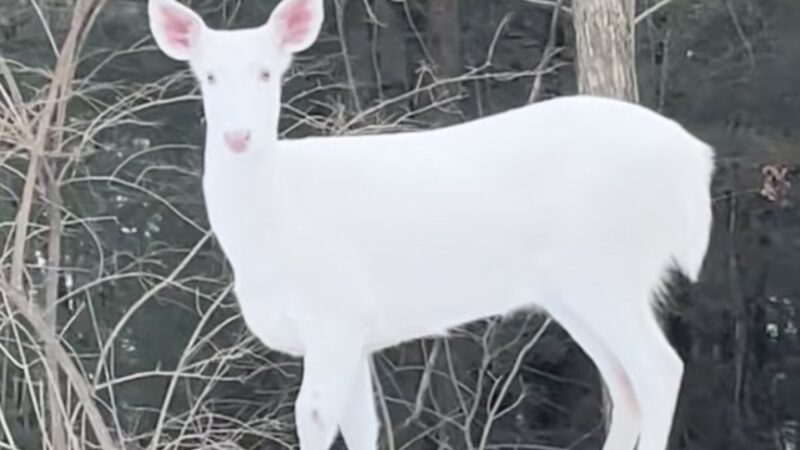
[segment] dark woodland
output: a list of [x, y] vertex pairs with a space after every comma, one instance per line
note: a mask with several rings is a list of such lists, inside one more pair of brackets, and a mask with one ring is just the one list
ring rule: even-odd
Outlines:
[[[0, 449], [289, 449], [296, 445], [291, 407], [299, 385], [300, 361], [266, 349], [246, 330], [231, 290], [230, 268], [208, 227], [201, 187], [203, 123], [197, 87], [185, 66], [168, 60], [156, 49], [149, 32], [145, 0], [0, 0], [0, 291]], [[795, 0], [639, 0], [635, 6], [635, 38], [627, 41], [636, 62], [618, 93], [676, 120], [716, 148], [718, 167], [714, 182], [714, 226], [711, 246], [700, 282], [692, 287], [679, 278], [671, 287], [663, 324], [687, 366], [670, 448], [685, 450], [795, 450], [800, 448], [800, 201], [794, 182], [800, 160], [799, 3]], [[583, 36], [574, 23], [590, 0], [325, 0], [326, 18], [320, 41], [300, 56], [286, 77], [281, 127], [283, 136], [388, 133], [444, 126], [586, 89], [577, 78], [576, 61], [586, 45], [601, 45], [596, 31]], [[375, 355], [382, 448], [415, 450], [600, 449], [605, 430], [603, 389], [593, 364], [558, 325], [537, 311], [465, 325], [446, 339], [420, 340]], [[277, 0], [194, 0], [188, 3], [214, 27], [231, 28], [261, 25]]]

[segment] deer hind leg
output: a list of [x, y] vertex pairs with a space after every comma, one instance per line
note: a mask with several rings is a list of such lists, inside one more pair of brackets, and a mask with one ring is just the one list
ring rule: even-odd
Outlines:
[[593, 362], [598, 369], [612, 402], [610, 416], [606, 418], [608, 427], [603, 450], [633, 450], [640, 432], [641, 424], [640, 407], [628, 374], [605, 340], [595, 329], [599, 324], [595, 319], [591, 321], [565, 305], [559, 304], [548, 309], [551, 315], [569, 332], [571, 336]]
[[362, 351], [363, 343], [357, 340], [342, 338], [347, 335], [347, 329], [339, 332], [321, 333], [317, 330], [318, 335], [307, 343], [304, 359], [303, 375], [300, 390], [295, 405], [295, 418], [300, 450], [328, 450], [332, 444], [339, 426], [348, 408], [351, 399], [350, 395], [362, 375], [365, 357]]
[[[621, 378], [612, 372], [627, 374], [627, 389], [618, 389], [618, 395], [611, 394], [615, 409], [618, 405], [617, 398], [634, 397], [637, 401], [641, 427], [637, 450], [665, 450], [669, 439], [683, 372], [683, 363], [669, 343], [660, 326], [649, 300], [649, 290], [619, 289], [625, 283], [618, 283], [614, 289], [606, 289], [597, 285], [593, 296], [585, 290], [580, 297], [572, 297], [564, 308], [578, 318], [576, 330], [589, 329], [593, 332], [581, 340], [590, 342], [593, 335], [607, 353], [605, 357], [589, 343], [580, 342], [596, 361], [609, 360], [618, 362], [602, 374], [612, 390], [610, 380]], [[613, 447], [606, 444], [606, 450], [632, 448], [625, 442], [626, 447]], [[635, 395], [629, 396], [631, 389]]]
[[376, 450], [379, 426], [374, 400], [369, 356], [365, 356], [359, 367], [355, 383], [352, 387], [349, 399], [349, 403], [340, 422], [340, 429], [348, 450]]
[[633, 388], [640, 401], [642, 412], [642, 431], [639, 442], [638, 450], [665, 450], [668, 444], [683, 375], [683, 362], [670, 344], [662, 331], [652, 308], [648, 307], [645, 311], [640, 311], [639, 318], [635, 320], [636, 331], [627, 341], [627, 345], [619, 355], [631, 377]]

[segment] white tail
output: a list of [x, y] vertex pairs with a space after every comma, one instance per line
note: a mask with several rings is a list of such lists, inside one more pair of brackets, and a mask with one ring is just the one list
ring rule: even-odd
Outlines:
[[714, 152], [674, 122], [636, 105], [593, 97], [561, 98], [439, 130], [378, 136], [276, 139], [282, 77], [294, 54], [315, 41], [323, 19], [322, 0], [283, 0], [263, 27], [231, 31], [210, 30], [196, 14], [172, 0], [149, 0], [151, 28], [159, 46], [168, 56], [189, 62], [201, 85], [207, 124], [204, 191], [211, 224], [234, 270], [237, 294], [245, 321], [268, 347], [304, 357], [304, 376], [295, 409], [301, 450], [327, 450], [339, 428], [350, 450], [375, 450], [378, 430], [368, 362], [373, 351], [420, 337], [441, 334], [453, 326], [539, 304], [562, 324], [595, 362], [606, 383], [614, 405], [605, 450], [644, 450], [665, 450], [684, 367], [656, 322], [653, 296], [673, 266], [695, 279], [704, 259], [711, 225], [710, 186]]

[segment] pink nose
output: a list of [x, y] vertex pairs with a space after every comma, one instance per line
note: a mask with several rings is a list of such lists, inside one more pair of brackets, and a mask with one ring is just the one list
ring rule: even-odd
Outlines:
[[224, 137], [225, 143], [232, 152], [237, 153], [241, 153], [245, 151], [249, 143], [250, 139], [250, 131], [246, 130], [235, 130], [235, 131], [224, 132]]

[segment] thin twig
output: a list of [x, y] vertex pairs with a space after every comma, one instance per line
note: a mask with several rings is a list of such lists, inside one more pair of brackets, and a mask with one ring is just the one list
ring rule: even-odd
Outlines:
[[[62, 221], [61, 210], [62, 201], [60, 191], [46, 160], [42, 166], [45, 172], [43, 180], [48, 202], [49, 228], [47, 250], [47, 266], [45, 270], [45, 286], [43, 310], [45, 321], [51, 332], [57, 333], [58, 315], [57, 301], [58, 297], [59, 269], [61, 258]], [[52, 378], [55, 382], [49, 385], [47, 391], [52, 440], [55, 448], [66, 448], [65, 438], [64, 421], [59, 420], [57, 413], [63, 403], [60, 396], [60, 374], [59, 367], [54, 357], [47, 348], [44, 356]]]
[[738, 15], [731, 4], [730, 0], [722, 0], [725, 5], [737, 33], [745, 48], [751, 67], [755, 67], [756, 63], [752, 45], [745, 32], [739, 20]]
[[384, 423], [384, 427], [386, 439], [386, 444], [389, 450], [395, 450], [396, 448], [394, 434], [394, 427], [389, 412], [386, 398], [383, 387], [377, 373], [377, 368], [374, 361], [374, 359], [371, 355], [369, 358], [369, 370], [379, 401], [380, 408]]
[[640, 23], [646, 19], [674, 1], [675, 0], [662, 0], [657, 3], [644, 11], [634, 18], [634, 27]]
[[564, 0], [557, 0], [556, 5], [553, 11], [551, 20], [549, 33], [547, 42], [544, 49], [542, 57], [535, 70], [536, 74], [534, 78], [533, 86], [527, 103], [533, 103], [537, 101], [539, 97], [545, 68], [550, 62], [559, 52], [555, 45], [560, 17], [561, 7]]
[[165, 422], [166, 416], [179, 380], [179, 374], [183, 371], [187, 361], [192, 352], [191, 350], [195, 342], [201, 338], [201, 334], [206, 324], [213, 315], [213, 313], [232, 290], [233, 285], [229, 284], [217, 297], [217, 298], [211, 306], [205, 313], [197, 325], [178, 362], [174, 373], [167, 388], [157, 422], [156, 427], [150, 442], [149, 448], [154, 450], [160, 441], [159, 439]]
[[362, 109], [355, 77], [350, 59], [348, 43], [345, 31], [344, 16], [344, 8], [348, 0], [334, 0], [335, 10], [335, 15], [342, 56], [346, 74], [350, 88], [354, 104], [356, 111], [360, 112]]
[[172, 282], [175, 278], [188, 264], [195, 256], [211, 236], [210, 230], [199, 240], [191, 250], [172, 271], [169, 276], [147, 291], [132, 305], [128, 308], [110, 333], [98, 356], [98, 360], [93, 379], [99, 383], [100, 374], [106, 363], [106, 357], [124, 327], [130, 319], [147, 301]]
[[49, 25], [45, 17], [41, 8], [36, 0], [29, 0], [44, 30], [49, 43], [54, 54], [57, 59], [60, 55], [58, 48]]
[[567, 15], [572, 15], [572, 9], [568, 7], [563, 5], [563, 2], [555, 0], [523, 0], [529, 3], [538, 6], [542, 6], [555, 9], [560, 11]]
[[404, 426], [408, 426], [412, 422], [418, 419], [424, 407], [424, 397], [430, 385], [432, 372], [435, 366], [441, 345], [441, 340], [437, 339], [434, 343], [425, 365], [415, 399], [414, 408], [410, 416], [404, 421]]
[[[43, 312], [19, 290], [0, 279], [0, 291], [13, 305], [17, 310], [31, 325], [46, 347], [48, 352], [55, 358], [76, 394], [86, 414], [101, 448], [105, 450], [113, 450], [117, 449], [107, 427], [104, 422], [102, 416], [93, 399], [87, 384], [73, 363], [70, 357], [59, 343], [57, 336], [52, 333], [43, 318]], [[51, 380], [52, 385], [56, 385], [55, 380]]]
[[537, 344], [553, 319], [548, 316], [535, 335], [525, 345], [520, 351], [517, 356], [511, 370], [507, 376], [505, 382], [490, 408], [480, 440], [479, 449], [485, 449], [488, 441], [489, 433], [491, 429], [491, 425], [497, 415], [501, 405], [503, 402], [507, 393], [516, 377], [522, 364], [524, 358], [531, 349]]

